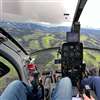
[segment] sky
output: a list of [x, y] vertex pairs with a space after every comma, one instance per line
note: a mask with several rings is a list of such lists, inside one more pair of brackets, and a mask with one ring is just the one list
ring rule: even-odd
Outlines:
[[[71, 25], [71, 24], [77, 3], [78, 0], [0, 0], [0, 17], [1, 21], [2, 19], [14, 21], [23, 22], [38, 22], [45, 23], [49, 25], [51, 24], [56, 25]], [[96, 28], [100, 28], [99, 17], [100, 19], [100, 10], [99, 12], [100, 6], [100, 0], [88, 0], [84, 10], [81, 17], [80, 18], [80, 22], [82, 27], [89, 27]], [[64, 13], [66, 13], [71, 14], [65, 18]]]
[[100, 28], [100, 21], [99, 23], [100, 19], [100, 0], [88, 0], [87, 5], [86, 3], [85, 9], [84, 9], [80, 18], [80, 21], [83, 26], [87, 27]]

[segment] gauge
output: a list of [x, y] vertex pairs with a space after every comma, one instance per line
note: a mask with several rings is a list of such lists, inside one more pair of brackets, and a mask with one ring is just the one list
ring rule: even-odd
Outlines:
[[75, 57], [74, 52], [72, 52], [68, 55], [70, 55], [70, 57], [74, 57], [74, 55]]

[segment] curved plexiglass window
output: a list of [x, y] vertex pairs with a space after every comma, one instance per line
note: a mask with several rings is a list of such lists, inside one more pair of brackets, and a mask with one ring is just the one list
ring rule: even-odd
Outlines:
[[10, 70], [6, 75], [1, 77], [0, 80], [0, 96], [4, 90], [8, 85], [10, 83], [15, 80], [18, 80], [19, 79], [18, 74], [13, 65], [4, 58], [0, 56], [0, 62], [4, 63], [9, 69], [10, 67]]

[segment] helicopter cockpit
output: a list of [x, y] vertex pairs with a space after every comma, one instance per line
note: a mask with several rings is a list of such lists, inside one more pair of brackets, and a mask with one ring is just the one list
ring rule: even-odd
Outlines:
[[[73, 20], [71, 26], [72, 27], [67, 27], [67, 31], [66, 32], [66, 27], [61, 26], [61, 27], [54, 24], [54, 26], [49, 26], [49, 24], [45, 22], [46, 26], [43, 23], [39, 25], [39, 21], [38, 23], [22, 23], [9, 21], [5, 21], [5, 20], [1, 18], [0, 23], [0, 62], [6, 62], [7, 59], [7, 64], [13, 66], [14, 70], [18, 73], [17, 74], [18, 79], [14, 77], [14, 81], [15, 79], [23, 81], [26, 84], [35, 88], [37, 88], [42, 91], [40, 100], [52, 100], [52, 92], [55, 88], [58, 82], [62, 79], [66, 77], [70, 77], [73, 88], [73, 98], [76, 97], [78, 98], [74, 100], [81, 100], [80, 96], [77, 97], [77, 94], [79, 94], [84, 91], [82, 89], [78, 90], [78, 86], [80, 83], [84, 78], [89, 76], [87, 68], [95, 65], [98, 73], [95, 74], [99, 76], [100, 71], [99, 67], [100, 55], [99, 39], [99, 35], [97, 33], [97, 37], [93, 36], [88, 33], [86, 36], [86, 33], [82, 34], [81, 35], [81, 30], [82, 32], [86, 32], [83, 27], [82, 29], [81, 26], [81, 21], [79, 21], [81, 15], [86, 4], [88, 0], [78, 0], [78, 1], [75, 5], [77, 4], [75, 14], [74, 12]], [[91, 94], [91, 89], [85, 88], [85, 92], [88, 97], [90, 96], [90, 95], [96, 98], [96, 96], [94, 92]], [[11, 2], [12, 1], [8, 2], [2, 2], [2, 4], [7, 5], [8, 5], [8, 13], [9, 11], [9, 6], [16, 3], [15, 1]], [[19, 3], [24, 6], [22, 7], [24, 8], [19, 8], [24, 11], [23, 13], [19, 12], [24, 15], [27, 13], [24, 10], [26, 2], [25, 0], [24, 3]], [[68, 16], [70, 16], [70, 14], [64, 13], [65, 18], [64, 21], [68, 20]], [[38, 11], [37, 10], [38, 6], [34, 7], [33, 11], [37, 11], [40, 15], [42, 14]], [[44, 21], [48, 21], [46, 17], [45, 16], [40, 16], [42, 17], [43, 17]], [[2, 69], [0, 67], [0, 75], [4, 74], [3, 73]], [[10, 74], [13, 76], [15, 72], [14, 73], [11, 67], [10, 69], [13, 74]], [[32, 6], [30, 4], [30, 8], [26, 7], [27, 9], [31, 9]], [[3, 76], [6, 77], [4, 78], [9, 80], [8, 76]], [[6, 82], [1, 79], [2, 83], [2, 84]], [[7, 13], [3, 16], [5, 17], [8, 16]], [[35, 0], [33, 4], [38, 3]], [[44, 2], [40, 0], [39, 3]], [[44, 13], [45, 15], [46, 10], [44, 6], [45, 11]], [[91, 32], [90, 31], [88, 28], [88, 32]], [[39, 4], [41, 6], [43, 7], [43, 5]], [[10, 18], [10, 19], [14, 19], [15, 18]], [[17, 16], [11, 15], [15, 17]], [[3, 91], [5, 88], [1, 90]], [[98, 30], [95, 31], [98, 32]], [[8, 64], [9, 61], [10, 64]], [[34, 82], [32, 81], [35, 80]]]

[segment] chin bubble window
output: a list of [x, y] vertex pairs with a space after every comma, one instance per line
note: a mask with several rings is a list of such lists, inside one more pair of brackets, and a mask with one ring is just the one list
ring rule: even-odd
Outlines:
[[8, 85], [10, 83], [15, 80], [18, 80], [19, 79], [18, 74], [13, 65], [8, 61], [4, 58], [0, 56], [0, 96], [4, 90]]

